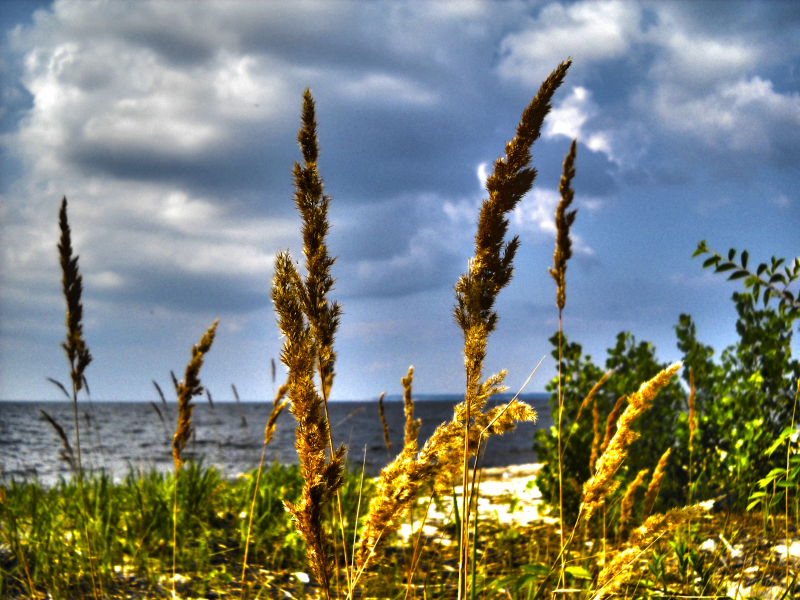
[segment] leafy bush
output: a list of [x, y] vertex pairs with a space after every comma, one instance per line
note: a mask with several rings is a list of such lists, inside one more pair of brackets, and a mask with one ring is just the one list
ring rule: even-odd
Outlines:
[[[592, 356], [583, 354], [580, 344], [567, 342], [565, 337], [561, 369], [564, 400], [562, 422], [563, 439], [565, 443], [562, 459], [564, 510], [567, 524], [574, 522], [578, 512], [582, 486], [590, 477], [590, 461], [594, 436], [592, 405], [584, 407], [577, 421], [580, 406], [592, 388], [603, 376], [604, 370], [592, 362]], [[636, 391], [641, 383], [650, 379], [668, 365], [657, 362], [654, 346], [647, 342], [639, 342], [629, 333], [618, 333], [616, 345], [608, 350], [605, 370], [616, 370], [594, 396], [598, 406], [600, 442], [605, 434], [608, 416], [619, 398]], [[661, 391], [646, 418], [640, 419], [634, 428], [641, 436], [633, 445], [625, 466], [617, 475], [623, 491], [641, 469], [649, 467], [651, 475], [664, 451], [673, 445], [679, 411], [685, 401], [685, 394], [678, 382], [674, 381]], [[540, 462], [544, 464], [537, 477], [536, 483], [544, 498], [552, 506], [558, 506], [558, 454], [556, 425], [550, 431], [540, 430], [535, 434], [534, 447]], [[669, 497], [673, 503], [681, 501], [681, 486], [674, 484], [679, 469], [671, 469], [668, 474], [660, 495]], [[558, 378], [554, 378], [546, 388], [551, 394], [550, 401], [554, 422], [558, 420]], [[558, 360], [558, 335], [549, 339], [555, 348], [553, 355]]]
[[[792, 421], [800, 364], [791, 357], [792, 325], [800, 315], [800, 305], [788, 287], [800, 277], [800, 258], [787, 267], [784, 260], [773, 257], [770, 264], [762, 263], [755, 272], [747, 271], [748, 252], [742, 252], [740, 264], [735, 263], [736, 251], [731, 249], [726, 260], [713, 252], [703, 268], [714, 267], [716, 272], [732, 272], [729, 279], [744, 279], [745, 292], [735, 292], [731, 298], [736, 305], [738, 342], [723, 351], [718, 363], [713, 361], [714, 349], [697, 340], [696, 327], [689, 315], [681, 314], [676, 329], [678, 349], [684, 354], [684, 379], [689, 389], [691, 371], [694, 382], [694, 401], [697, 418], [690, 457], [688, 394], [676, 381], [661, 391], [650, 413], [635, 426], [640, 435], [618, 476], [623, 491], [641, 469], [649, 468], [651, 474], [663, 451], [672, 448], [656, 511], [684, 504], [690, 496], [689, 483], [693, 482], [692, 501], [711, 499], [727, 493], [742, 510], [765, 472], [785, 465], [786, 456], [766, 451]], [[564, 509], [568, 522], [577, 516], [582, 485], [590, 476], [589, 466], [593, 439], [592, 406], [586, 406], [580, 416], [581, 424], [576, 423], [580, 405], [604, 372], [583, 353], [580, 344], [565, 341], [561, 368], [564, 399], [561, 431], [566, 443], [562, 457]], [[609, 349], [605, 367], [616, 370], [596, 395], [602, 438], [607, 419], [618, 397], [630, 393], [665, 366], [657, 361], [654, 347], [646, 342], [638, 343], [630, 333], [619, 333], [615, 347]], [[540, 430], [535, 436], [534, 449], [543, 465], [536, 482], [546, 503], [558, 507], [558, 461], [557, 432], [554, 426], [550, 431]], [[554, 423], [558, 421], [558, 377], [546, 387], [552, 393], [550, 401]], [[550, 339], [556, 349], [552, 355], [558, 360], [558, 335]], [[710, 252], [702, 241], [694, 256]], [[769, 305], [772, 298], [778, 299], [777, 307]]]

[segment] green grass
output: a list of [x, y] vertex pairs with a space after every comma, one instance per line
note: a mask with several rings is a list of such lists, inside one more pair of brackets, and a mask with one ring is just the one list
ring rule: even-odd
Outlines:
[[[102, 589], [108, 598], [169, 598], [171, 594], [173, 475], [132, 471], [117, 485], [103, 474], [84, 478], [97, 576]], [[638, 558], [628, 590], [629, 597], [712, 597], [723, 593], [722, 579], [766, 586], [785, 585], [786, 571], [759, 539], [782, 543], [786, 528], [780, 513], [770, 518], [766, 532], [761, 512], [710, 515], [658, 541]], [[92, 598], [90, 567], [83, 553], [82, 523], [76, 518], [82, 505], [76, 479], [62, 480], [50, 488], [35, 482], [2, 484], [5, 499], [0, 520], [0, 598], [29, 598], [26, 567], [39, 598]], [[184, 598], [239, 597], [242, 557], [255, 471], [229, 481], [214, 468], [190, 462], [180, 472], [177, 570], [179, 595]], [[305, 586], [295, 573], [309, 573], [305, 546], [282, 503], [298, 498], [303, 483], [297, 467], [275, 465], [262, 472], [250, 541], [247, 581], [250, 597], [313, 597], [320, 594], [313, 581]], [[531, 598], [559, 553], [559, 536], [555, 524], [503, 525], [492, 515], [482, 513], [475, 555], [475, 598]], [[411, 598], [455, 598], [458, 584], [457, 526], [453, 517], [439, 529], [441, 537], [422, 538], [421, 557], [414, 576]], [[358, 585], [363, 597], [406, 598], [407, 574], [414, 550], [413, 541], [403, 544], [395, 536], [384, 559], [367, 572]], [[584, 590], [572, 597], [591, 598], [593, 582], [602, 567], [602, 540], [591, 537], [576, 545], [567, 560], [569, 589]], [[349, 469], [341, 494], [348, 536], [352, 539], [361, 473]], [[608, 539], [606, 563], [627, 546], [623, 540]], [[366, 479], [360, 515], [373, 493], [372, 481]], [[424, 505], [417, 505], [409, 518], [418, 524], [424, 513]], [[734, 560], [719, 535], [742, 553]], [[716, 548], [706, 553], [699, 548], [708, 539], [715, 540]], [[542, 597], [551, 597], [555, 582], [546, 584]], [[340, 589], [344, 590], [343, 564], [339, 555]], [[580, 578], [582, 568], [590, 579]]]

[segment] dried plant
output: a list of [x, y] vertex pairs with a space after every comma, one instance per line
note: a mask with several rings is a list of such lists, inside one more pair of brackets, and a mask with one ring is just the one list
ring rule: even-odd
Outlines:
[[[559, 327], [558, 334], [558, 403], [557, 436], [559, 497], [559, 513], [562, 548], [564, 544], [565, 529], [564, 524], [563, 477], [562, 468], [564, 447], [567, 445], [562, 443], [563, 397], [561, 366], [562, 368], [563, 324], [562, 318], [566, 300], [566, 274], [567, 262], [572, 255], [570, 229], [575, 220], [577, 211], [567, 211], [574, 198], [574, 191], [570, 186], [575, 174], [574, 164], [577, 150], [577, 140], [573, 140], [564, 162], [559, 188], [561, 198], [555, 212], [556, 246], [554, 254], [554, 267], [548, 270], [557, 285], [556, 303], [558, 310]], [[566, 558], [562, 553], [561, 578], [563, 579], [566, 566]], [[575, 420], [576, 424], [581, 410]]]
[[581, 510], [587, 520], [595, 510], [603, 504], [605, 496], [612, 493], [620, 483], [611, 481], [627, 455], [629, 446], [638, 438], [638, 434], [631, 429], [633, 424], [651, 405], [659, 391], [668, 384], [670, 380], [681, 367], [682, 363], [677, 362], [663, 370], [646, 383], [642, 384], [638, 391], [630, 395], [628, 406], [620, 417], [616, 432], [602, 455], [599, 459], [596, 468], [596, 473], [583, 486], [584, 495]]
[[622, 412], [624, 403], [627, 399], [627, 396], [621, 396], [616, 402], [607, 418], [606, 428], [603, 441], [600, 447], [600, 454], [603, 454], [607, 449], [617, 430], [617, 422]]
[[[329, 544], [322, 526], [322, 508], [337, 492], [342, 483], [344, 446], [333, 450], [326, 402], [334, 376], [335, 353], [333, 343], [341, 311], [339, 304], [328, 302], [327, 295], [335, 283], [329, 271], [335, 260], [328, 253], [325, 238], [329, 228], [327, 213], [330, 198], [323, 193], [323, 184], [316, 165], [318, 154], [314, 101], [307, 88], [303, 95], [302, 127], [298, 136], [305, 164], [294, 165], [295, 202], [303, 220], [303, 252], [306, 258], [307, 277], [302, 280], [287, 251], [277, 254], [272, 290], [272, 297], [278, 317], [279, 327], [285, 338], [281, 359], [289, 370], [288, 385], [291, 410], [298, 422], [296, 442], [301, 471], [305, 482], [300, 500], [287, 506], [294, 518], [296, 528], [306, 542], [312, 571], [329, 598], [331, 569]], [[315, 384], [315, 373], [319, 374], [319, 391]], [[329, 460], [325, 458], [326, 446], [329, 451]]]
[[556, 210], [555, 222], [556, 228], [556, 248], [554, 254], [554, 267], [549, 269], [550, 274], [556, 282], [557, 288], [556, 303], [560, 313], [564, 310], [566, 299], [566, 281], [565, 277], [567, 266], [567, 262], [572, 256], [572, 242], [570, 236], [570, 229], [576, 218], [577, 210], [567, 212], [574, 198], [574, 191], [571, 187], [571, 182], [575, 175], [574, 165], [577, 151], [577, 140], [573, 140], [563, 165], [563, 171], [559, 188], [561, 198]]
[[403, 400], [404, 398], [405, 417], [404, 446], [417, 442], [418, 434], [421, 424], [421, 420], [413, 418], [414, 412], [414, 406], [412, 396], [413, 373], [414, 371], [413, 366], [410, 366], [407, 375], [400, 380], [404, 390]]
[[[464, 404], [464, 446], [462, 455], [464, 490], [462, 502], [465, 523], [469, 515], [467, 496], [470, 447], [470, 422], [485, 404], [486, 397], [479, 393], [488, 336], [496, 327], [497, 315], [493, 308], [499, 291], [510, 282], [513, 272], [513, 260], [519, 245], [518, 237], [505, 241], [508, 225], [507, 215], [532, 187], [537, 171], [528, 167], [531, 159], [530, 148], [539, 137], [542, 124], [551, 107], [550, 102], [555, 92], [562, 83], [571, 63], [569, 59], [556, 68], [545, 81], [532, 101], [523, 113], [514, 139], [506, 145], [505, 157], [495, 160], [493, 172], [485, 183], [490, 197], [483, 202], [478, 221], [478, 229], [475, 240], [475, 253], [469, 264], [467, 272], [461, 276], [455, 287], [456, 297], [454, 317], [464, 336], [464, 352], [466, 372], [466, 391]], [[499, 391], [504, 373], [495, 377], [491, 389]], [[464, 580], [460, 577], [459, 594], [461, 598], [464, 588]], [[466, 551], [467, 544], [463, 543], [462, 552]], [[461, 559], [462, 571], [466, 560]]]
[[676, 529], [682, 524], [699, 516], [704, 509], [700, 504], [671, 510], [664, 514], [653, 515], [639, 528], [630, 536], [630, 547], [618, 553], [610, 563], [604, 567], [598, 578], [592, 600], [600, 600], [619, 593], [626, 582], [631, 569], [638, 559], [655, 540], [667, 533]]
[[241, 427], [245, 429], [247, 438], [249, 444], [249, 434], [248, 423], [244, 412], [242, 408], [240, 397], [237, 390], [236, 386], [232, 382], [231, 387], [235, 400], [240, 411], [240, 421]]
[[422, 488], [435, 472], [436, 464], [417, 460], [417, 434], [421, 422], [413, 420], [413, 403], [412, 396], [413, 366], [401, 380], [404, 390], [406, 424], [405, 428], [404, 447], [398, 456], [382, 470], [378, 478], [375, 498], [371, 501], [357, 552], [354, 566], [362, 572], [368, 560], [377, 558], [391, 535], [396, 532], [407, 512]]
[[62, 289], [67, 305], [66, 314], [67, 336], [62, 346], [69, 360], [72, 385], [72, 397], [77, 457], [77, 475], [83, 511], [83, 519], [85, 540], [90, 567], [94, 597], [99, 598], [88, 526], [88, 513], [83, 483], [82, 462], [77, 397], [85, 382], [84, 372], [93, 359], [83, 337], [82, 277], [78, 268], [78, 256], [74, 256], [71, 241], [71, 232], [68, 221], [67, 210], [67, 198], [63, 197], [59, 214], [60, 240], [58, 246], [62, 275]]
[[384, 407], [383, 400], [386, 394], [387, 393], [383, 392], [379, 395], [378, 402], [379, 413], [382, 425], [383, 435], [387, 450], [388, 455], [392, 444], [389, 437], [388, 425], [386, 420]]
[[183, 381], [179, 382], [177, 387], [178, 399], [178, 416], [177, 427], [173, 439], [173, 457], [176, 474], [184, 463], [181, 454], [192, 433], [192, 423], [191, 419], [193, 407], [192, 398], [202, 394], [203, 390], [199, 378], [199, 372], [203, 362], [204, 356], [210, 349], [214, 339], [216, 330], [219, 320], [215, 320], [202, 337], [198, 345], [192, 347], [192, 358], [187, 365]]
[[570, 435], [565, 442], [561, 451], [565, 450], [568, 445], [574, 431], [577, 430], [580, 417], [585, 408], [594, 400], [597, 393], [602, 386], [615, 371], [615, 369], [611, 369], [604, 374], [601, 378], [592, 388], [586, 396], [579, 407], [570, 431]]
[[590, 475], [594, 473], [597, 459], [600, 453], [600, 429], [599, 424], [600, 416], [599, 407], [596, 397], [593, 403], [592, 415], [593, 419], [593, 438], [591, 448], [589, 470]]
[[270, 414], [265, 428], [264, 447], [268, 445], [273, 436], [278, 418], [289, 402], [285, 397], [288, 392], [289, 388], [288, 384], [283, 384], [278, 390], [276, 397], [273, 402], [273, 407]]
[[634, 502], [636, 490], [640, 487], [649, 471], [649, 469], [641, 469], [634, 479], [629, 485], [622, 499], [620, 507], [620, 519], [619, 523], [620, 535], [624, 532], [630, 520]]
[[77, 473], [78, 468], [74, 453], [71, 445], [64, 429], [52, 416], [42, 409], [39, 410], [42, 416], [51, 426], [56, 432], [61, 441], [63, 448], [59, 453], [60, 458], [68, 464], [73, 473]]
[[[245, 549], [243, 558], [241, 596], [242, 600], [245, 598], [247, 588], [246, 581], [246, 574], [248, 553], [256, 502], [258, 494], [261, 475], [265, 457], [266, 448], [273, 436], [278, 418], [288, 403], [285, 397], [289, 390], [288, 382], [279, 388], [273, 403], [271, 412], [266, 423], [263, 447], [255, 483], [253, 497], [251, 504], [248, 522], [248, 527], [245, 542]], [[273, 382], [275, 373], [275, 364], [273, 359], [272, 364]]]
[[[193, 409], [192, 398], [203, 393], [203, 389], [199, 377], [199, 373], [203, 363], [204, 356], [211, 348], [219, 320], [215, 320], [201, 338], [199, 344], [192, 347], [192, 357], [186, 368], [183, 381], [178, 382], [176, 386], [178, 398], [178, 418], [176, 430], [173, 439], [173, 457], [175, 469], [174, 487], [173, 534], [172, 595], [176, 597], [175, 589], [176, 573], [177, 531], [178, 497], [177, 491], [178, 485], [178, 477], [181, 467], [185, 462], [182, 458], [182, 451], [190, 438], [193, 430], [191, 418]], [[173, 381], [176, 379], [173, 373]]]
[[81, 301], [82, 289], [82, 277], [79, 273], [78, 266], [78, 256], [72, 256], [71, 233], [67, 216], [67, 200], [64, 196], [59, 215], [59, 221], [61, 236], [58, 246], [62, 271], [62, 286], [67, 305], [66, 319], [67, 327], [67, 337], [62, 346], [70, 363], [74, 399], [77, 403], [77, 394], [83, 386], [85, 368], [91, 363], [92, 358], [83, 336], [82, 322], [83, 308]]
[[656, 467], [651, 481], [646, 492], [644, 502], [643, 518], [647, 519], [650, 515], [654, 506], [662, 483], [665, 476], [667, 461], [671, 452], [671, 448], [668, 448], [662, 455]]

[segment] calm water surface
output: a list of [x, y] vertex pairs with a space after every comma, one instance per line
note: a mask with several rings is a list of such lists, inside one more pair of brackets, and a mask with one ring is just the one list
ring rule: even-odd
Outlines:
[[[159, 404], [163, 422], [151, 404], [144, 402], [95, 402], [79, 402], [82, 457], [84, 469], [104, 469], [118, 481], [132, 469], [170, 471], [173, 467], [171, 442], [177, 415], [177, 406]], [[0, 479], [37, 479], [48, 486], [71, 473], [59, 456], [61, 442], [55, 431], [42, 417], [43, 409], [60, 423], [74, 447], [74, 421], [71, 402], [0, 402]], [[264, 428], [272, 403], [215, 403], [214, 408], [198, 399], [192, 416], [197, 433], [186, 447], [185, 456], [220, 468], [227, 476], [235, 476], [258, 465], [262, 452]], [[392, 446], [389, 454], [384, 443], [377, 402], [329, 402], [329, 409], [334, 445], [345, 443], [351, 464], [362, 464], [365, 445], [367, 475], [375, 475], [402, 447], [404, 424], [403, 402], [384, 402]], [[500, 466], [537, 462], [531, 447], [534, 431], [552, 425], [545, 395], [530, 395], [524, 399], [536, 408], [539, 415], [537, 424], [523, 423], [511, 434], [490, 437], [484, 466]], [[267, 448], [265, 461], [285, 464], [296, 463], [294, 416], [287, 410], [280, 416], [274, 437]], [[431, 434], [437, 425], [452, 418], [453, 405], [461, 400], [455, 396], [447, 399], [425, 400], [415, 402], [415, 417], [421, 419], [420, 446]]]

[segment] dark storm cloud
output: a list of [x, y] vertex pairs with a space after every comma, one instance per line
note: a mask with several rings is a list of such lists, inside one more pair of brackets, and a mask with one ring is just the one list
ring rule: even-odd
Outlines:
[[265, 279], [260, 287], [252, 278], [248, 278], [222, 275], [199, 274], [151, 269], [133, 269], [126, 272], [124, 283], [118, 286], [110, 287], [87, 286], [87, 293], [94, 299], [123, 305], [132, 304], [146, 308], [165, 307], [173, 310], [207, 312], [220, 314], [235, 313], [248, 313], [270, 305], [269, 280]]
[[[663, 275], [650, 264], [672, 251], [684, 259], [688, 214], [694, 237], [720, 213], [750, 205], [766, 219], [780, 211], [777, 229], [794, 219], [797, 162], [800, 157], [800, 38], [794, 2], [699, 3], [602, 1], [546, 2], [176, 2], [167, 0], [133, 2], [57, 2], [10, 34], [3, 56], [2, 171], [2, 268], [3, 340], [12, 321], [33, 340], [52, 317], [58, 278], [55, 248], [57, 203], [66, 192], [89, 303], [104, 310], [95, 326], [116, 331], [112, 316], [154, 310], [152, 321], [170, 337], [180, 327], [173, 319], [204, 321], [216, 311], [242, 323], [267, 307], [274, 252], [288, 247], [302, 261], [290, 170], [300, 155], [296, 140], [302, 89], [310, 86], [317, 102], [320, 171], [332, 200], [330, 248], [337, 256], [335, 297], [370, 306], [377, 344], [387, 338], [381, 324], [393, 319], [392, 301], [420, 320], [426, 296], [448, 293], [472, 253], [482, 182], [545, 76], [569, 55], [575, 60], [532, 155], [539, 174], [534, 189], [511, 216], [511, 231], [523, 240], [517, 273], [545, 272], [552, 253], [557, 186], [570, 139], [578, 138], [574, 279], [593, 282], [570, 293], [585, 331], [631, 323], [626, 306], [653, 308], [655, 326], [672, 327], [674, 319], [658, 320], [676, 300], [654, 301], [664, 290], [649, 280]], [[413, 344], [420, 361], [440, 361], [437, 327], [426, 322], [418, 327], [430, 336]], [[725, 200], [735, 187], [767, 190], [754, 199]], [[339, 380], [349, 391], [378, 384], [343, 375]], [[726, 229], [745, 239], [751, 233], [732, 217]], [[656, 258], [649, 254], [655, 236], [665, 251]], [[368, 350], [353, 345], [357, 364]], [[602, 281], [635, 281], [612, 289]], [[630, 274], [618, 272], [629, 259]]]

